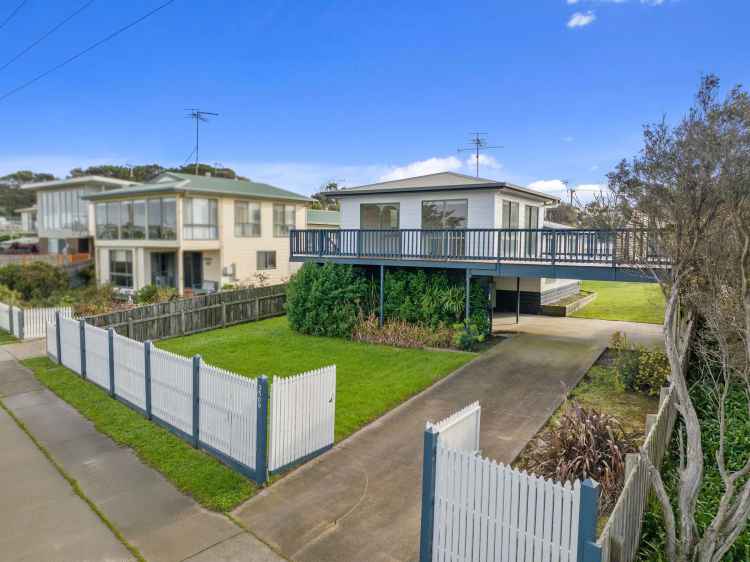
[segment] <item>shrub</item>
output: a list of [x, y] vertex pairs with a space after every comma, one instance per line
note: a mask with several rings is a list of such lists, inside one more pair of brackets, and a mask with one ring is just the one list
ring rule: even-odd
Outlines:
[[398, 347], [415, 348], [429, 347], [442, 348], [449, 348], [453, 340], [453, 330], [444, 326], [433, 328], [419, 324], [413, 324], [398, 320], [391, 320], [385, 321], [383, 327], [379, 327], [379, 320], [377, 316], [371, 314], [368, 318], [360, 320], [355, 327], [352, 336], [352, 340], [385, 345], [390, 345]]
[[637, 449], [635, 435], [627, 433], [617, 419], [607, 414], [582, 407], [573, 399], [568, 404], [560, 418], [554, 425], [535, 440], [533, 448], [526, 463], [526, 467], [539, 475], [563, 482], [591, 478], [597, 481], [602, 487], [602, 500], [600, 504], [600, 513], [607, 513], [614, 505], [624, 482], [625, 455]]
[[340, 337], [350, 337], [360, 317], [362, 305], [366, 298], [368, 284], [364, 276], [349, 265], [337, 264], [327, 264], [321, 265], [306, 263], [290, 280], [287, 287], [287, 314], [290, 325], [294, 330], [305, 334]]
[[0, 302], [11, 305], [17, 305], [21, 300], [21, 294], [11, 289], [4, 285], [0, 285]]
[[94, 285], [90, 285], [80, 291], [73, 307], [74, 314], [80, 316], [90, 316], [109, 312], [116, 308], [123, 308], [115, 298], [116, 292], [110, 285], [103, 285], [98, 287]]
[[616, 352], [615, 367], [619, 378], [624, 388], [632, 392], [643, 392], [653, 396], [658, 395], [661, 388], [666, 385], [670, 372], [669, 363], [665, 353], [661, 350], [631, 343], [623, 333], [615, 332], [610, 339], [610, 346]]
[[138, 304], [151, 304], [168, 301], [176, 297], [177, 293], [176, 289], [169, 287], [159, 287], [153, 284], [151, 284], [143, 287], [136, 292], [135, 301]]
[[24, 265], [10, 264], [0, 268], [0, 284], [20, 293], [24, 301], [43, 300], [48, 300], [51, 295], [59, 294], [69, 289], [69, 277], [63, 269], [44, 262], [34, 262]]
[[453, 345], [457, 348], [466, 351], [472, 351], [476, 348], [478, 344], [484, 341], [485, 335], [477, 324], [470, 322], [465, 324], [461, 323], [454, 325], [455, 332], [453, 338]]

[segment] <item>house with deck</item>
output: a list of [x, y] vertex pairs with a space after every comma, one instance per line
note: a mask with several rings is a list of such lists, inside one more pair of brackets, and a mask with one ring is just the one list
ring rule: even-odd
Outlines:
[[165, 172], [149, 182], [86, 195], [84, 199], [90, 204], [94, 221], [94, 236], [96, 251], [96, 276], [99, 283], [108, 283], [124, 292], [133, 292], [149, 284], [176, 288], [179, 294], [216, 291], [225, 285], [274, 283], [286, 280], [300, 265], [289, 260], [289, 237], [291, 229], [307, 227], [306, 213], [310, 198], [262, 182]]
[[559, 203], [558, 198], [535, 190], [505, 182], [446, 172], [343, 189], [327, 195], [338, 200], [341, 212], [341, 229], [292, 230], [291, 241], [291, 261], [334, 262], [379, 267], [381, 280], [386, 267], [444, 268], [464, 271], [467, 287], [472, 278], [479, 278], [488, 285], [490, 306], [497, 311], [538, 312], [542, 305], [577, 292], [580, 279], [635, 281], [650, 280], [641, 267], [643, 263], [662, 263], [648, 240], [648, 231], [632, 229], [610, 230], [544, 228], [545, 211]]

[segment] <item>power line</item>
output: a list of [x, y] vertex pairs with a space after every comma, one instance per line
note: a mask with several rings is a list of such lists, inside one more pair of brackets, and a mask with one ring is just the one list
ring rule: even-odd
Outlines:
[[0, 29], [2, 29], [6, 24], [10, 22], [20, 9], [26, 4], [28, 0], [23, 0], [6, 18], [1, 24], [0, 22]]
[[24, 89], [47, 76], [60, 69], [96, 48], [143, 21], [152, 15], [172, 4], [176, 0], [168, 0], [130, 23], [118, 29], [107, 36], [75, 54], [64, 61], [0, 96], [0, 102], [14, 94]]
[[96, 0], [89, 0], [77, 10], [64, 19], [37, 39], [0, 67], [0, 71], [1, 71], [20, 58], [68, 22], [92, 4]]

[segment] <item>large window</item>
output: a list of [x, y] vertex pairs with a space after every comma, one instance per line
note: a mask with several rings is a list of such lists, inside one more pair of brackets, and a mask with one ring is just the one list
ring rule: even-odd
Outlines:
[[235, 201], [234, 208], [234, 233], [236, 237], [257, 237], [261, 236], [261, 215], [260, 204], [249, 202]]
[[444, 200], [422, 201], [422, 229], [465, 229], [467, 225], [468, 209], [468, 200], [464, 199], [458, 200]]
[[98, 203], [95, 208], [96, 222], [96, 234], [97, 238], [107, 240], [114, 240], [120, 238], [120, 219], [121, 203], [119, 202]]
[[186, 240], [213, 240], [218, 238], [218, 203], [216, 199], [193, 198], [185, 198], [183, 201], [183, 235]]
[[133, 289], [133, 271], [132, 250], [126, 250], [114, 249], [109, 251], [110, 263], [110, 283], [115, 287]]
[[76, 189], [69, 189], [53, 191], [40, 191], [37, 196], [39, 228], [44, 232], [65, 230], [63, 231], [84, 232], [88, 231], [88, 203], [80, 198], [84, 195], [97, 192], [99, 188], [93, 187]]
[[388, 229], [390, 230], [399, 228], [399, 221], [400, 207], [398, 203], [384, 203], [380, 204], [360, 204], [360, 229]]
[[265, 270], [276, 269], [276, 251], [257, 251], [257, 270]]
[[148, 238], [154, 240], [176, 240], [176, 198], [147, 199], [147, 210]]
[[106, 240], [122, 239], [127, 240], [140, 240], [144, 239], [159, 240], [176, 240], [176, 200], [172, 198], [159, 199], [116, 201], [97, 203], [95, 207], [96, 229], [96, 238]]
[[519, 203], [505, 200], [502, 201], [502, 228], [509, 229], [515, 229], [519, 228]]
[[289, 234], [291, 229], [295, 228], [295, 206], [293, 205], [274, 204], [273, 209], [273, 235], [276, 237], [287, 237]]
[[146, 206], [144, 200], [137, 200], [133, 201], [123, 201], [121, 204], [121, 238], [138, 240], [146, 238]]

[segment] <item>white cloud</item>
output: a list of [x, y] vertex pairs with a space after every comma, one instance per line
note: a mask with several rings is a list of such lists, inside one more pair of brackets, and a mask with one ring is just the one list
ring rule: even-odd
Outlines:
[[659, 6], [664, 4], [666, 0], [640, 0], [641, 4], [643, 4], [651, 6]]
[[566, 4], [567, 3], [569, 5], [574, 5], [579, 3], [581, 1], [579, 0], [567, 0]]
[[592, 165], [589, 170], [591, 171], [595, 171], [599, 170], [599, 166], [597, 165]]
[[570, 136], [565, 136], [561, 138], [562, 141], [566, 143], [570, 143], [574, 141], [575, 140], [574, 137]]
[[556, 179], [549, 180], [539, 180], [532, 182], [528, 186], [529, 188], [549, 193], [559, 192], [567, 190], [563, 181], [564, 180]]
[[573, 28], [584, 27], [592, 23], [596, 20], [596, 16], [593, 11], [589, 11], [585, 12], [575, 12], [570, 18], [566, 24], [568, 28]]
[[[496, 160], [493, 156], [484, 154], [479, 154], [480, 173], [482, 168], [489, 168], [495, 170], [502, 168], [502, 164]], [[465, 166], [474, 170], [476, 169], [476, 155], [472, 155], [467, 158], [465, 162]]]
[[448, 171], [459, 171], [464, 163], [453, 155], [448, 157], [432, 157], [425, 160], [416, 161], [402, 166], [394, 167], [379, 177], [379, 181], [386, 181], [402, 179], [417, 176]]

